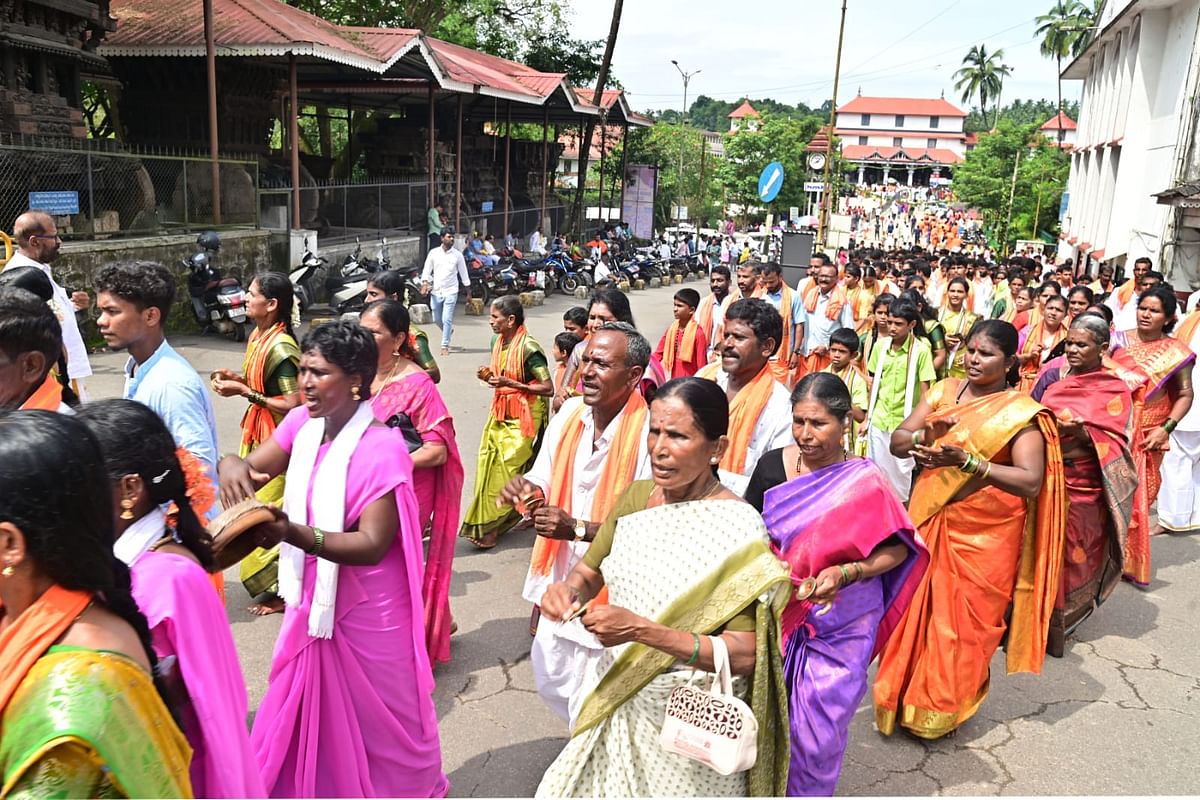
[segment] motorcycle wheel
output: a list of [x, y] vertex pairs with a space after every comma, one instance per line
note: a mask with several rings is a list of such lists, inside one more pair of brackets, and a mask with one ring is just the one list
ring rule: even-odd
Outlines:
[[490, 306], [493, 296], [491, 286], [486, 281], [480, 281], [477, 285], [472, 287], [472, 296], [476, 296], [481, 299], [485, 307]]
[[557, 278], [553, 275], [548, 274], [545, 279], [543, 290], [546, 297], [550, 296], [557, 290], [561, 288]]
[[238, 343], [244, 343], [247, 339], [247, 331], [250, 323], [233, 323], [233, 330], [231, 335], [234, 341]]
[[561, 286], [564, 293], [573, 295], [575, 291], [579, 288], [580, 284], [579, 278], [577, 276], [569, 274], [563, 277]]

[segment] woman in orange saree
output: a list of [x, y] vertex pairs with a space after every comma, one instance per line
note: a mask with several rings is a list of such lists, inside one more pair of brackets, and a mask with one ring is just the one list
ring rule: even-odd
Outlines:
[[1040, 672], [1062, 564], [1067, 504], [1057, 429], [1051, 413], [1026, 395], [1008, 389], [1008, 373], [1015, 366], [1018, 334], [1011, 324], [992, 319], [977, 324], [967, 342], [967, 380], [949, 379], [937, 384], [892, 437], [892, 452], [899, 457], [911, 454], [925, 467], [913, 490], [909, 513], [928, 547], [931, 561], [908, 610], [882, 653], [874, 689], [877, 729], [889, 736], [898, 724], [921, 738], [934, 739], [950, 734], [977, 712], [989, 690], [989, 662], [1006, 631], [1005, 612], [1012, 605], [1007, 644], [1009, 672]]
[[1065, 479], [1069, 499], [1063, 570], [1048, 639], [1048, 654], [1062, 658], [1067, 636], [1107, 599], [1122, 577], [1124, 554], [1138, 476], [1131, 448], [1134, 431], [1134, 404], [1130, 386], [1104, 361], [1111, 340], [1107, 320], [1100, 313], [1084, 312], [1072, 323], [1065, 346], [1065, 359], [1055, 359], [1044, 370], [1032, 392], [1033, 399], [1044, 404], [1056, 417], [1061, 438]]
[[1151, 577], [1149, 509], [1155, 503], [1161, 482], [1160, 470], [1171, 432], [1190, 409], [1193, 401], [1191, 375], [1196, 356], [1187, 345], [1169, 335], [1176, 321], [1178, 306], [1173, 290], [1160, 284], [1152, 287], [1142, 294], [1138, 300], [1136, 329], [1118, 333], [1115, 339], [1118, 346], [1111, 358], [1124, 368], [1142, 373], [1146, 379], [1134, 448], [1138, 474], [1138, 484], [1125, 554], [1125, 578], [1140, 586], [1148, 586]]

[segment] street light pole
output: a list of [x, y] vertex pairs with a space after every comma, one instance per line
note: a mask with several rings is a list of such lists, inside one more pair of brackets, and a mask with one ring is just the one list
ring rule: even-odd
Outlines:
[[823, 178], [824, 188], [822, 195], [822, 201], [819, 210], [817, 239], [820, 247], [825, 248], [829, 213], [833, 210], [830, 207], [833, 201], [830, 181], [833, 158], [833, 146], [834, 130], [836, 123], [836, 109], [840, 75], [840, 67], [843, 45], [845, 20], [847, 7], [847, 0], [842, 0], [839, 33], [836, 57], [831, 110], [828, 137], [827, 153]]
[[[697, 70], [687, 73], [681, 68], [676, 60], [670, 61], [679, 72], [683, 81], [683, 110], [681, 128], [681, 139], [676, 191], [676, 209], [678, 209], [683, 195], [682, 185], [683, 181], [683, 161], [686, 138], [686, 131], [688, 107], [687, 105], [688, 87], [691, 78], [703, 70]], [[677, 228], [679, 221], [677, 218], [676, 224]]]

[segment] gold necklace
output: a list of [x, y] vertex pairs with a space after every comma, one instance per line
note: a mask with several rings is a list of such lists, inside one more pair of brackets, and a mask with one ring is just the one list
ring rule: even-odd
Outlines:
[[[798, 452], [798, 454], [795, 466], [795, 471], [799, 476], [801, 467], [804, 463], [802, 452]], [[835, 462], [830, 463], [840, 463], [844, 462], [848, 459], [848, 455], [844, 449], [841, 454], [842, 458]]]

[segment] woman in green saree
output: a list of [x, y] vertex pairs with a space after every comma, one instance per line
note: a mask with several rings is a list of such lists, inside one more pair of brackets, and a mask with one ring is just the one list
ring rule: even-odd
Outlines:
[[[256, 324], [248, 342], [241, 375], [222, 369], [212, 373], [212, 388], [223, 397], [242, 397], [250, 402], [241, 422], [242, 433], [239, 455], [243, 458], [271, 437], [278, 422], [301, 402], [297, 384], [299, 351], [291, 325], [294, 296], [289, 278], [281, 273], [265, 273], [257, 276], [250, 285], [247, 304], [247, 316]], [[254, 602], [249, 608], [250, 613], [260, 616], [283, 611], [283, 603], [276, 594], [278, 547], [267, 549], [257, 548], [239, 563], [240, 580]], [[285, 478], [281, 475], [258, 489], [257, 498], [264, 503], [282, 505]]]
[[[787, 710], [779, 635], [781, 609], [788, 599], [789, 572], [768, 547], [766, 529], [758, 512], [718, 482], [715, 467], [727, 445], [728, 405], [724, 392], [712, 382], [682, 377], [664, 384], [651, 405], [648, 446], [655, 480], [634, 482], [624, 493], [581, 562], [565, 581], [551, 585], [542, 600], [542, 615], [556, 622], [582, 611], [582, 622], [606, 647], [568, 744], [544, 776], [536, 796], [775, 796], [785, 794], [789, 758]], [[706, 765], [662, 749], [658, 739], [670, 693], [689, 678], [692, 669], [713, 670], [711, 636], [720, 636], [727, 646], [734, 676], [734, 691], [752, 707], [758, 724], [757, 761], [748, 771], [722, 776]]]
[[69, 417], [44, 411], [15, 411], [0, 418], [0, 655], [0, 798], [93, 797], [192, 797], [188, 768], [192, 752], [151, 677], [156, 664], [147, 623], [131, 596], [129, 570], [113, 554], [114, 501], [98, 444], [83, 424]]

